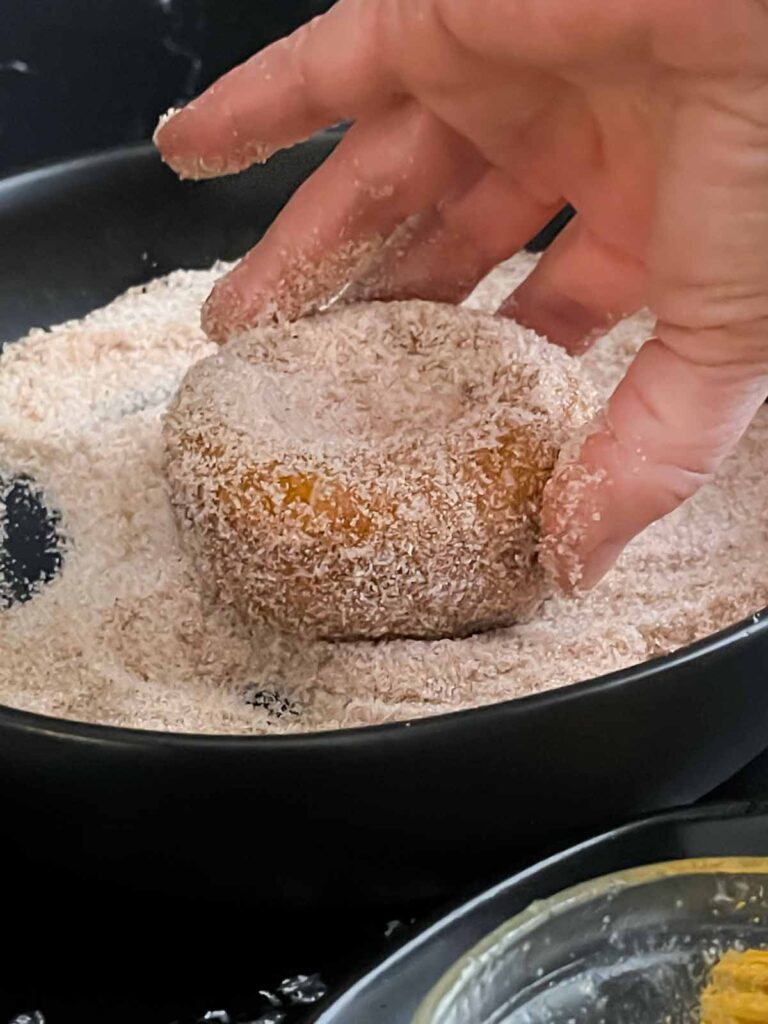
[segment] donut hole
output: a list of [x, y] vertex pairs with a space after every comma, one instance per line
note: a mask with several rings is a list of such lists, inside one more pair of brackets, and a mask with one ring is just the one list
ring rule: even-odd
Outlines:
[[165, 420], [166, 468], [181, 535], [207, 587], [249, 621], [316, 638], [451, 637], [512, 622], [531, 613], [547, 595], [547, 583], [536, 559], [542, 493], [563, 442], [594, 413], [594, 400], [571, 357], [509, 321], [453, 307], [416, 301], [347, 305], [289, 325], [271, 325], [240, 338], [190, 370]]

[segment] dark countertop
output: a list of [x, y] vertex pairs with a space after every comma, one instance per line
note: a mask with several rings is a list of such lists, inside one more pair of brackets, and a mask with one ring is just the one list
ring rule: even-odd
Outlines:
[[[302, 1024], [310, 1009], [279, 992], [281, 982], [301, 974], [311, 976], [305, 989], [328, 998], [347, 981], [390, 953], [410, 936], [449, 909], [444, 901], [363, 911], [340, 903], [332, 914], [250, 919], [213, 908], [196, 907], [193, 893], [186, 920], [160, 906], [152, 920], [129, 920], [122, 911], [114, 913], [106, 895], [103, 919], [78, 920], [76, 911], [52, 911], [47, 899], [23, 884], [20, 892], [8, 890], [4, 902], [6, 933], [11, 939], [6, 956], [4, 978], [0, 991], [0, 1024], [22, 1011], [43, 1010], [47, 1024], [99, 1024], [107, 1019], [114, 1024]], [[708, 799], [758, 798], [768, 794], [768, 753], [723, 786]], [[532, 862], [588, 837], [574, 834], [542, 850], [531, 861], [509, 863], [504, 873], [509, 876]], [[469, 891], [457, 892], [447, 905], [456, 905], [500, 880], [498, 875], [478, 879]], [[226, 1010], [230, 1018], [215, 1016], [204, 1019], [206, 1011]], [[268, 879], [244, 879], [245, 886], [268, 884]], [[217, 837], [200, 837], [203, 842], [215, 842]], [[55, 880], [66, 890], [68, 879]], [[44, 827], [40, 836], [29, 841], [44, 841]]]
[[183, 104], [231, 66], [329, 7], [330, 0], [141, 0], [37, 0], [32, 11], [28, 0], [3, 0], [0, 45], [0, 174], [50, 159], [71, 156], [150, 137], [159, 115], [171, 106]]

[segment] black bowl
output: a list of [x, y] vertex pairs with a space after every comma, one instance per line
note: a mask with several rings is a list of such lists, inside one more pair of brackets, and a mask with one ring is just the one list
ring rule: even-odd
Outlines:
[[[129, 886], [135, 906], [151, 906], [161, 892], [166, 905], [203, 900], [238, 907], [278, 908], [392, 904], [394, 900], [434, 898], [555, 838], [698, 799], [762, 751], [768, 738], [768, 690], [764, 679], [768, 645], [768, 612], [672, 656], [568, 688], [484, 708], [414, 722], [307, 736], [240, 738], [164, 734], [79, 724], [0, 708], [0, 825], [5, 845], [40, 875], [52, 867], [88, 881], [91, 898], [105, 887]], [[39, 169], [0, 183], [0, 338], [11, 339], [29, 328], [84, 314], [127, 288], [180, 266], [199, 267], [240, 254], [254, 242], [300, 181], [332, 149], [336, 136], [327, 133], [237, 178], [202, 184], [179, 183], [146, 145]]]

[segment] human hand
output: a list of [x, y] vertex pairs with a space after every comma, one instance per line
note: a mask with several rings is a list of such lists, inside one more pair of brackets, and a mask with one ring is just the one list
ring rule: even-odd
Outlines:
[[[256, 248], [215, 287], [203, 311], [204, 327], [218, 341], [276, 308], [292, 317], [332, 294], [356, 271], [358, 291], [372, 297], [460, 301], [492, 267], [518, 250], [568, 200], [579, 212], [500, 310], [577, 354], [620, 317], [648, 304], [658, 318], [654, 338], [644, 345], [572, 464], [556, 475], [547, 490], [543, 518], [547, 555], [566, 585], [594, 586], [633, 536], [693, 494], [731, 451], [768, 393], [768, 2], [762, 0], [399, 0], [342, 0], [330, 12], [236, 68], [158, 129], [156, 139], [165, 160], [185, 178], [235, 172], [327, 125], [349, 118], [356, 122], [330, 158], [300, 188]], [[373, 261], [374, 245], [407, 222]]]

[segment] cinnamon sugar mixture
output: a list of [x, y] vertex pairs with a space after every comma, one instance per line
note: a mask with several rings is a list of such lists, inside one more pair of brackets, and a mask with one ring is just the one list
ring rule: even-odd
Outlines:
[[[408, 719], [521, 696], [603, 674], [679, 648], [768, 606], [768, 472], [768, 410], [763, 409], [713, 485], [632, 544], [613, 573], [593, 592], [577, 599], [553, 598], [527, 623], [460, 640], [333, 643], [295, 640], [264, 629], [254, 636], [224, 609], [204, 606], [195, 577], [179, 547], [163, 474], [162, 414], [191, 363], [215, 351], [198, 326], [200, 304], [222, 267], [205, 272], [178, 272], [126, 295], [81, 321], [33, 333], [0, 355], [0, 543], [2, 538], [4, 481], [27, 475], [43, 490], [48, 505], [59, 512], [64, 561], [60, 573], [24, 604], [0, 605], [0, 703], [61, 717], [162, 730], [216, 733], [300, 732]], [[584, 369], [602, 395], [609, 393], [650, 328], [648, 318], [638, 317], [620, 324], [581, 361]], [[525, 255], [492, 274], [467, 302], [475, 308], [493, 309], [531, 266]], [[7, 591], [0, 559], [0, 597]]]

